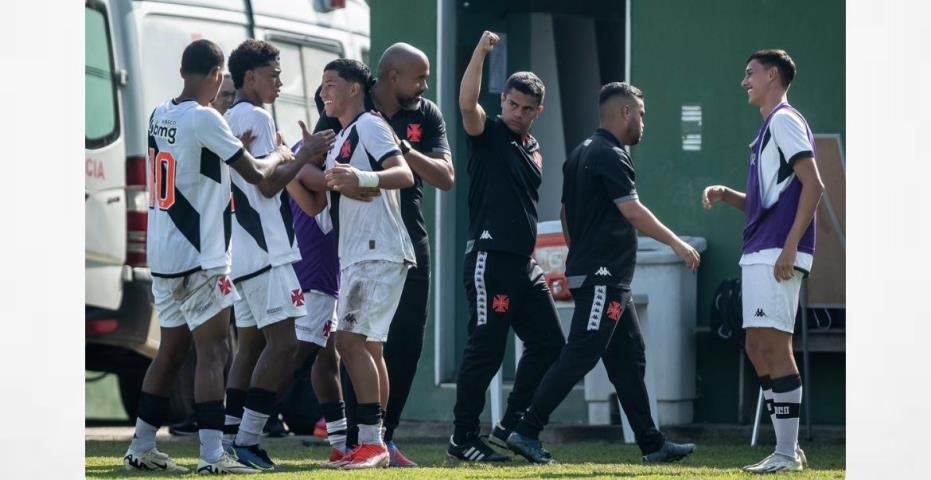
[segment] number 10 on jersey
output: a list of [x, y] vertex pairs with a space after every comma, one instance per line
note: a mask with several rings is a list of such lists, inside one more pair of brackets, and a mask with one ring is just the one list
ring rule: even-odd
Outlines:
[[157, 153], [154, 148], [149, 148], [149, 208], [154, 208], [157, 200], [158, 207], [162, 210], [167, 210], [175, 203], [175, 159], [171, 153], [166, 151], [161, 151]]

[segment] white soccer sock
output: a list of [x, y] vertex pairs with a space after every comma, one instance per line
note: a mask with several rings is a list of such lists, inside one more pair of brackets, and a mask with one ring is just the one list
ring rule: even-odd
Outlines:
[[249, 409], [244, 407], [244, 412], [241, 421], [238, 432], [235, 438], [235, 444], [238, 446], [246, 446], [258, 444], [262, 432], [269, 416]]
[[143, 453], [155, 448], [156, 444], [155, 436], [158, 430], [158, 427], [152, 425], [137, 417], [133, 438], [130, 447], [134, 452]]
[[773, 380], [773, 403], [774, 407], [773, 422], [777, 441], [775, 452], [790, 457], [795, 457], [796, 453], [798, 437], [800, 406], [802, 398], [802, 389], [800, 377], [796, 374]]
[[344, 452], [346, 448], [346, 439], [347, 421], [345, 417], [336, 421], [326, 423], [327, 435], [327, 439], [331, 446], [341, 452]]
[[376, 424], [372, 425], [358, 424], [359, 429], [358, 440], [360, 444], [374, 444], [379, 445], [383, 443], [381, 433], [382, 422], [380, 421]]
[[200, 445], [200, 458], [210, 463], [216, 463], [222, 456], [224, 451], [221, 442], [221, 438], [224, 433], [220, 430], [199, 429], [198, 434]]
[[[236, 437], [236, 433], [224, 433], [222, 437], [222, 445], [224, 449], [229, 448], [234, 442]], [[241, 419], [230, 415], [225, 415], [224, 427], [231, 426], [239, 426], [241, 422]]]

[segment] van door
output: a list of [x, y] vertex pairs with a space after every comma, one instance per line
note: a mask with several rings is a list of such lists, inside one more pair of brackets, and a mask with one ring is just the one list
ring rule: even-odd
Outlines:
[[86, 247], [85, 268], [85, 297], [86, 305], [109, 309], [118, 309], [122, 295], [122, 272], [126, 254], [126, 215], [125, 170], [126, 155], [121, 125], [121, 110], [112, 42], [110, 20], [106, 3], [98, 0], [87, 0], [85, 11], [85, 243]]

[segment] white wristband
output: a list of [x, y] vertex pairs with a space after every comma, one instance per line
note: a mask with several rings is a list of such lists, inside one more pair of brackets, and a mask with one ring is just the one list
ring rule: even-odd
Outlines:
[[358, 179], [359, 187], [378, 187], [379, 183], [379, 176], [375, 172], [369, 171], [363, 171], [356, 169], [355, 173]]

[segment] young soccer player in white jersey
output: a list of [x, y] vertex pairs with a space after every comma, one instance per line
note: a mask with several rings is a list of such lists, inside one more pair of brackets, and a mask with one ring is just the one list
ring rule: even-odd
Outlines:
[[184, 80], [183, 92], [154, 109], [149, 121], [148, 162], [149, 211], [147, 237], [148, 261], [153, 277], [152, 291], [161, 329], [159, 349], [144, 378], [133, 439], [123, 459], [127, 470], [188, 472], [155, 447], [155, 435], [168, 413], [168, 396], [193, 341], [198, 359], [195, 374], [195, 414], [199, 427], [200, 449], [197, 473], [259, 473], [254, 469], [244, 466], [222, 450], [223, 404], [223, 373], [227, 349], [226, 337], [229, 321], [229, 308], [239, 296], [230, 279], [230, 174], [227, 165], [231, 166], [249, 183], [262, 185], [281, 181], [278, 164], [295, 159], [287, 148], [278, 147], [261, 161], [242, 149], [241, 141], [234, 137], [220, 115], [207, 105], [216, 95], [222, 81], [223, 52], [215, 43], [204, 39], [189, 44], [182, 53], [180, 73]]
[[[289, 200], [283, 188], [312, 157], [298, 155], [293, 163], [279, 166], [282, 174], [275, 183], [252, 185], [234, 171], [231, 179], [234, 204], [232, 278], [242, 298], [234, 304], [239, 344], [230, 372], [228, 381], [225, 429], [240, 463], [265, 471], [276, 466], [259, 445], [260, 436], [278, 398], [293, 372], [290, 366], [297, 344], [294, 319], [306, 315], [304, 294], [291, 264], [301, 258], [294, 232]], [[253, 155], [260, 158], [276, 150], [280, 143], [272, 117], [261, 105], [274, 103], [282, 83], [278, 49], [268, 42], [247, 39], [230, 54], [229, 68], [238, 97], [224, 116], [234, 134], [252, 136], [248, 148]], [[309, 136], [302, 149], [321, 159], [334, 140], [333, 131], [325, 131]]]
[[[324, 69], [321, 97], [328, 117], [338, 118], [343, 127], [326, 159], [327, 207], [338, 232], [338, 248], [340, 264], [340, 283], [336, 343], [338, 352], [349, 373], [358, 402], [359, 445], [338, 463], [344, 470], [388, 466], [389, 454], [382, 438], [382, 413], [388, 399], [388, 378], [383, 356], [383, 348], [393, 316], [400, 300], [408, 268], [416, 263], [411, 241], [401, 216], [399, 189], [414, 185], [413, 174], [402, 155], [395, 135], [383, 118], [365, 111], [364, 98], [372, 76], [365, 65], [355, 60], [340, 59], [330, 62]], [[339, 196], [340, 191], [357, 187], [380, 187], [383, 193], [370, 203]]]
[[815, 213], [824, 189], [815, 161], [813, 136], [804, 118], [788, 103], [787, 92], [796, 72], [795, 63], [784, 50], [759, 50], [748, 58], [741, 86], [747, 91], [749, 103], [759, 109], [764, 122], [750, 148], [747, 180], [745, 194], [721, 185], [708, 186], [704, 191], [702, 202], [707, 210], [720, 200], [747, 213], [740, 264], [742, 276], [743, 326], [746, 330], [746, 351], [758, 375], [776, 435], [777, 444], [774, 453], [757, 463], [742, 468], [750, 473], [769, 473], [802, 470], [807, 462], [804, 453], [798, 446], [799, 413], [802, 396], [802, 383], [794, 358], [792, 341], [802, 279], [811, 269], [815, 245]]

